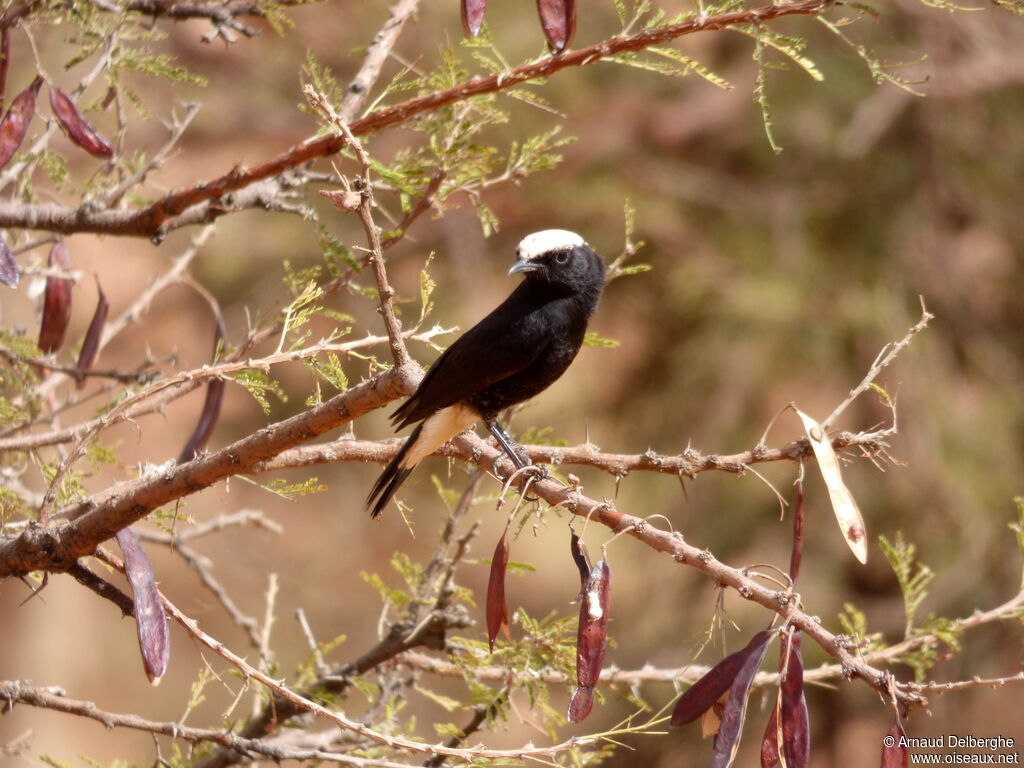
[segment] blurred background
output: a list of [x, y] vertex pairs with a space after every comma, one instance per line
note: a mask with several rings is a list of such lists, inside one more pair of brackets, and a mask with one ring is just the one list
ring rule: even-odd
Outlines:
[[[514, 417], [513, 431], [552, 428], [548, 438], [574, 445], [588, 437], [607, 452], [736, 453], [753, 447], [777, 411], [792, 402], [822, 420], [862, 378], [881, 348], [919, 320], [922, 299], [937, 318], [877, 381], [897, 402], [899, 425], [886, 466], [855, 458], [844, 473], [864, 513], [872, 546], [866, 567], [855, 562], [838, 532], [816, 468], [808, 466], [806, 547], [800, 589], [807, 609], [835, 632], [844, 602], [857, 605], [889, 643], [901, 639], [905, 621], [899, 588], [875, 540], [902, 531], [936, 575], [920, 613], [959, 617], [1000, 604], [1019, 590], [1022, 563], [1012, 535], [1013, 495], [1023, 493], [1024, 200], [1024, 21], [994, 6], [954, 13], [899, 0], [843, 30], [897, 70], [921, 96], [874, 80], [864, 60], [823, 26], [803, 17], [771, 24], [780, 33], [804, 36], [824, 83], [793, 68], [770, 68], [767, 89], [780, 155], [773, 152], [751, 93], [757, 73], [751, 38], [730, 31], [684, 38], [674, 45], [736, 86], [726, 91], [696, 76], [670, 78], [612, 63], [560, 72], [539, 90], [560, 115], [508, 100], [510, 123], [488, 128], [483, 137], [501, 148], [557, 126], [574, 138], [558, 168], [485, 193], [501, 229], [486, 239], [469, 201], [422, 220], [390, 255], [391, 277], [410, 320], [418, 315], [419, 272], [431, 252], [435, 309], [428, 322], [467, 329], [514, 287], [506, 273], [519, 238], [549, 226], [576, 230], [610, 260], [623, 249], [625, 204], [634, 206], [639, 256], [653, 270], [610, 283], [591, 329], [621, 346], [585, 349], [563, 380]], [[263, 620], [269, 574], [278, 579], [273, 638], [277, 676], [290, 675], [309, 652], [293, 613], [303, 607], [318, 640], [347, 637], [328, 661], [343, 662], [374, 643], [382, 604], [359, 572], [376, 571], [397, 586], [386, 561], [397, 548], [422, 561], [430, 555], [445, 512], [430, 475], [457, 491], [465, 485], [464, 469], [436, 459], [419, 470], [402, 491], [415, 513], [407, 526], [392, 507], [381, 522], [370, 522], [361, 505], [380, 467], [340, 464], [281, 473], [291, 483], [318, 476], [331, 490], [289, 503], [239, 477], [188, 499], [179, 511], [198, 521], [242, 509], [258, 509], [284, 527], [284, 534], [237, 528], [194, 544], [245, 613]], [[266, 158], [317, 131], [315, 121], [297, 108], [307, 48], [346, 83], [386, 14], [385, 3], [325, 3], [289, 12], [295, 28], [227, 46], [202, 43], [203, 22], [160, 25], [170, 34], [153, 45], [210, 81], [206, 87], [136, 81], [152, 119], [129, 135], [129, 148], [157, 148], [169, 107], [199, 100], [203, 109], [153, 186], [170, 190]], [[170, 675], [154, 690], [139, 669], [133, 623], [67, 577], [56, 577], [37, 600], [15, 581], [0, 588], [0, 678], [63, 686], [70, 696], [157, 720], [179, 719], [204, 663], [196, 646], [175, 626]], [[624, 512], [665, 515], [692, 545], [705, 546], [730, 565], [788, 564], [791, 523], [768, 486], [752, 474], [703, 473], [683, 491], [673, 477], [638, 473], [623, 480], [573, 467], [590, 497], [615, 497]], [[692, 660], [716, 610], [715, 584], [626, 538], [609, 550], [614, 576], [608, 662], [622, 668], [681, 666]], [[300, 217], [256, 211], [223, 217], [192, 272], [224, 305], [230, 343], [286, 306], [280, 263], [321, 263], [315, 229]], [[40, 765], [44, 754], [71, 764], [153, 761], [152, 737], [22, 706], [0, 720], [0, 745], [25, 736], [33, 749], [11, 765]], [[892, 712], [867, 685], [855, 683], [809, 689], [813, 767], [875, 765]], [[193, 291], [179, 285], [159, 296], [147, 317], [103, 353], [101, 365], [132, 367], [144, 356], [176, 354], [184, 368], [208, 362], [212, 335], [209, 311]], [[509, 579], [510, 602], [536, 615], [574, 615], [575, 578], [563, 518], [548, 514], [513, 543], [512, 557], [537, 569]], [[75, 268], [99, 274], [116, 315], [171, 263], [195, 233], [182, 231], [161, 243], [75, 234], [67, 242]], [[1023, 736], [1020, 686], [931, 696], [931, 713], [915, 712], [906, 725], [911, 735]], [[180, 453], [202, 404], [198, 391], [157, 415], [107, 433], [124, 464], [97, 470], [89, 489]], [[966, 633], [963, 652], [941, 660], [930, 674], [940, 680], [1012, 675], [1022, 667], [1020, 623], [1010, 621]], [[162, 590], [207, 631], [244, 654], [247, 640], [176, 556], [149, 546]], [[385, 73], [436, 66], [438, 46], [460, 40], [455, 1], [426, 4], [407, 28]], [[712, 749], [693, 727], [635, 739], [608, 764], [618, 766], [704, 765]], [[542, 53], [543, 40], [532, 6], [495, 1], [487, 16], [496, 44], [511, 63]], [[241, 387], [229, 387], [223, 416], [209, 446], [216, 450], [269, 421]], [[707, 649], [699, 662], [711, 663], [767, 623], [765, 612], [728, 593], [726, 645]], [[584, 46], [619, 32], [611, 2], [581, 7], [575, 46]], [[36, 31], [42, 64], [57, 81], [77, 82], [86, 64], [64, 73], [63, 28]], [[271, 421], [299, 412], [313, 385], [306, 370], [275, 369], [289, 397], [272, 403]], [[210, 682], [188, 725], [215, 725], [231, 702], [237, 679]], [[610, 692], [583, 726], [561, 729], [560, 736], [604, 730], [636, 709], [625, 697]], [[889, 422], [891, 412], [872, 394], [848, 409], [836, 427], [855, 432]], [[754, 695], [738, 765], [753, 765], [771, 697]], [[354, 292], [331, 297], [330, 306], [358, 318], [358, 333], [381, 330], [372, 301]], [[487, 559], [505, 519], [487, 501], [473, 510], [483, 526], [469, 556]], [[37, 328], [36, 303], [23, 291], [3, 294], [3, 325]], [[363, 242], [357, 219], [327, 210], [311, 195], [329, 231], [345, 243]], [[73, 189], [47, 194], [66, 201], [97, 166], [56, 137], [54, 147], [70, 156]], [[70, 338], [81, 338], [96, 300], [93, 281], [78, 285]], [[491, 742], [507, 746], [547, 737], [515, 715]], [[9, 95], [33, 77], [24, 42], [15, 36]], [[372, 138], [370, 151], [384, 156], [420, 137], [401, 127]], [[778, 418], [765, 443], [779, 447], [802, 433], [789, 412]], [[781, 464], [756, 467], [787, 498], [797, 468]], [[408, 701], [426, 739], [439, 708], [413, 692]], [[386, 410], [358, 421], [357, 437], [387, 438]], [[466, 564], [457, 580], [483, 596], [487, 564]], [[675, 695], [670, 686], [651, 684], [638, 693], [657, 710]], [[803, 644], [808, 668], [829, 661], [812, 642]], [[365, 362], [344, 365], [352, 382], [369, 373]], [[593, 552], [607, 537], [593, 525], [586, 535]], [[659, 0], [669, 14], [693, 9], [677, 0]], [[426, 365], [437, 353], [414, 344], [413, 353]], [[367, 703], [355, 693], [345, 705], [357, 714]], [[563, 708], [569, 691], [553, 691], [555, 708]], [[242, 717], [253, 702], [247, 694], [232, 717]], [[484, 636], [481, 606], [471, 635]], [[113, 130], [113, 116], [99, 115], [96, 125]]]

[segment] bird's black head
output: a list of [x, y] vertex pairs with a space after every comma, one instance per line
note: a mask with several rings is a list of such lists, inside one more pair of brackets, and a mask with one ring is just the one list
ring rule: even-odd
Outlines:
[[566, 230], [551, 229], [531, 234], [522, 240], [516, 250], [517, 261], [510, 270], [509, 274], [524, 272], [527, 281], [544, 284], [572, 292], [599, 290], [604, 281], [605, 265], [600, 256], [577, 234]]

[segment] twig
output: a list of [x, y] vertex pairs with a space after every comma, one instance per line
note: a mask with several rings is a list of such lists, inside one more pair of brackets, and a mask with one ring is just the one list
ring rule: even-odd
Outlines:
[[[679, 455], [660, 454], [650, 450], [640, 454], [616, 454], [601, 452], [589, 443], [568, 447], [541, 445], [523, 445], [524, 449], [534, 463], [565, 465], [592, 466], [620, 479], [637, 470], [692, 478], [704, 471], [719, 471], [741, 475], [754, 464], [781, 461], [798, 461], [813, 457], [811, 446], [805, 437], [778, 448], [757, 448], [734, 455], [704, 454], [691, 447]], [[300, 447], [281, 452], [274, 458], [252, 468], [254, 473], [336, 462], [355, 461], [386, 463], [392, 459], [403, 443], [403, 438], [376, 441], [360, 440], [345, 437], [329, 443]], [[855, 433], [843, 432], [833, 438], [832, 445], [837, 450], [859, 446], [872, 454], [886, 447], [885, 439], [889, 430]], [[437, 450], [434, 455], [465, 460], [471, 458], [452, 443], [448, 443]]]
[[163, 165], [171, 151], [178, 142], [198, 112], [200, 107], [199, 103], [188, 103], [186, 107], [186, 112], [180, 119], [172, 116], [172, 121], [169, 127], [170, 132], [167, 140], [142, 166], [117, 186], [101, 195], [98, 202], [107, 207], [115, 207], [129, 190], [144, 182], [150, 172], [159, 168]]
[[[209, 379], [226, 377], [245, 370], [266, 370], [272, 365], [309, 359], [325, 352], [345, 353], [386, 342], [387, 336], [368, 336], [358, 340], [337, 344], [323, 340], [309, 347], [242, 361], [226, 362], [182, 372], [170, 377], [153, 382], [121, 402], [104, 416], [70, 427], [51, 432], [0, 439], [0, 451], [24, 451], [76, 440], [83, 442], [115, 423], [161, 410], [166, 403], [196, 388]], [[449, 329], [436, 327], [427, 331], [407, 334], [409, 339], [429, 343], [437, 336], [450, 333]]]
[[389, 10], [389, 18], [376, 34], [364, 57], [361, 67], [347, 88], [338, 111], [339, 117], [348, 124], [355, 119], [365, 103], [372, 88], [379, 78], [381, 71], [401, 33], [407, 20], [415, 14], [419, 5], [419, 0], [398, 0]]
[[[694, 16], [681, 22], [614, 37], [558, 56], [546, 56], [499, 73], [470, 79], [448, 88], [376, 110], [349, 125], [353, 136], [363, 136], [406, 121], [418, 115], [474, 96], [503, 91], [533, 80], [545, 78], [566, 68], [588, 66], [625, 52], [638, 51], [691, 34], [745, 25], [755, 25], [794, 15], [817, 16], [832, 5], [829, 0], [800, 0], [722, 14]], [[45, 204], [0, 203], [0, 227], [19, 227], [66, 233], [79, 232], [159, 237], [188, 209], [304, 164], [311, 160], [337, 152], [347, 143], [343, 136], [329, 135], [309, 139], [268, 160], [249, 168], [236, 167], [219, 177], [167, 195], [149, 206], [132, 210], [92, 210]]]
[[393, 360], [398, 370], [404, 370], [412, 366], [412, 359], [404, 344], [400, 323], [395, 314], [392, 301], [395, 291], [389, 284], [384, 262], [379, 228], [374, 224], [372, 212], [373, 203], [371, 180], [371, 162], [369, 156], [344, 119], [337, 113], [326, 99], [308, 84], [303, 91], [314, 107], [320, 110], [340, 132], [357, 157], [361, 171], [358, 188], [358, 210], [369, 245], [369, 263], [373, 268], [377, 284], [380, 309], [388, 335]]
[[155, 531], [136, 531], [136, 535], [140, 540], [167, 545], [173, 547], [197, 538], [220, 532], [232, 527], [252, 525], [269, 531], [279, 535], [284, 532], [284, 527], [275, 521], [269, 518], [260, 510], [245, 509], [237, 512], [219, 515], [210, 520], [196, 524], [172, 534]]
[[325, 751], [281, 748], [261, 741], [238, 736], [227, 730], [205, 729], [185, 726], [175, 722], [151, 721], [133, 714], [122, 714], [105, 711], [92, 702], [69, 698], [50, 689], [32, 686], [27, 681], [0, 681], [0, 701], [7, 705], [22, 704], [70, 714], [99, 722], [107, 728], [125, 728], [149, 732], [192, 743], [210, 743], [219, 745], [238, 755], [256, 754], [275, 761], [292, 760], [323, 760], [360, 768], [408, 768], [408, 764], [381, 759], [363, 758], [344, 753]]
[[925, 329], [934, 315], [927, 311], [922, 297], [921, 302], [922, 315], [920, 320], [906, 334], [903, 338], [896, 342], [888, 344], [882, 349], [864, 378], [821, 424], [824, 430], [828, 430], [835, 419], [861, 394], [869, 388], [874, 380], [883, 369], [888, 366], [905, 347], [909, 345], [913, 338], [921, 331]]
[[[439, 648], [444, 646], [444, 634], [447, 629], [469, 625], [468, 617], [451, 605], [451, 583], [456, 565], [465, 555], [469, 541], [475, 533], [475, 525], [465, 534], [456, 538], [456, 529], [468, 512], [484, 474], [478, 470], [470, 480], [442, 530], [433, 556], [425, 568], [415, 599], [409, 602], [402, 617], [391, 622], [378, 643], [355, 659], [319, 678], [306, 688], [305, 693], [324, 692], [339, 696], [345, 693], [354, 678], [376, 668], [414, 647], [425, 646]], [[248, 722], [242, 731], [242, 735], [249, 738], [263, 738], [304, 710], [293, 702], [275, 695], [262, 711]], [[241, 761], [238, 755], [222, 749], [202, 761], [195, 768], [226, 768]]]

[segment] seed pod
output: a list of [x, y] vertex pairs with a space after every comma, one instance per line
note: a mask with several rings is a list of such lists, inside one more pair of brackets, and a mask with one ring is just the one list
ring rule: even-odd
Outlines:
[[26, 134], [35, 110], [35, 100], [43, 81], [42, 76], [37, 76], [30, 85], [14, 99], [10, 108], [0, 123], [0, 169], [8, 163], [20, 146]]
[[770, 718], [765, 730], [761, 745], [760, 754], [760, 762], [761, 768], [776, 768], [780, 762], [778, 723], [778, 701], [772, 709]]
[[789, 575], [794, 588], [798, 577], [802, 560], [803, 542], [804, 500], [804, 492], [802, 480], [797, 483], [795, 494], [793, 528], [793, 541]]
[[[207, 444], [220, 415], [226, 383], [224, 380], [215, 378], [209, 381], [203, 406], [199, 419], [193, 432], [178, 459], [179, 464], [185, 463], [192, 460]], [[216, 325], [213, 354], [216, 355], [219, 346], [224, 338], [225, 331], [222, 319], [218, 311], [216, 318]]]
[[883, 743], [883, 748], [881, 758], [881, 768], [908, 768], [910, 760], [910, 752], [907, 744], [905, 731], [897, 715]]
[[769, 631], [761, 631], [756, 634], [744, 648], [724, 658], [691, 686], [679, 699], [674, 707], [671, 724], [675, 726], [685, 725], [697, 719], [717, 701], [726, 691], [730, 689], [740, 670], [750, 655], [760, 650], [761, 654], [771, 636]]
[[803, 684], [803, 666], [801, 650], [801, 633], [795, 630], [792, 635], [785, 674], [780, 686], [780, 706], [783, 755], [787, 768], [806, 768], [809, 761], [810, 741], [809, 719]]
[[575, 13], [575, 0], [537, 0], [538, 11], [549, 49], [555, 55], [562, 53], [570, 44], [574, 35], [576, 18]]
[[20, 280], [20, 273], [12, 252], [6, 242], [6, 240], [0, 235], [0, 282], [12, 288], [16, 288], [19, 284]]
[[763, 631], [754, 636], [759, 643], [748, 653], [733, 680], [721, 719], [719, 730], [715, 738], [713, 754], [710, 768], [729, 768], [733, 763], [737, 753], [752, 682], [762, 662], [771, 633], [767, 631]]
[[5, 101], [6, 88], [10, 57], [10, 25], [5, 25], [0, 30], [0, 111], [2, 111]]
[[461, 13], [464, 32], [467, 37], [474, 38], [478, 35], [482, 27], [483, 17], [489, 0], [461, 0]]
[[581, 584], [581, 593], [586, 587], [586, 583], [589, 576], [590, 568], [584, 547], [578, 535], [573, 531], [571, 531], [571, 554], [580, 574]]
[[111, 145], [97, 133], [81, 113], [68, 95], [54, 85], [50, 84], [50, 101], [51, 107], [62, 129], [70, 140], [94, 156], [105, 159], [111, 157], [113, 153]]
[[[99, 349], [99, 345], [109, 309], [109, 304], [97, 277], [98, 302], [95, 311], [82, 344], [76, 367], [79, 371], [84, 372], [90, 370], [94, 362]], [[76, 387], [81, 388], [84, 384], [85, 378], [79, 375]]]
[[507, 636], [509, 633], [508, 609], [505, 594], [505, 578], [509, 555], [509, 551], [506, 528], [499, 540], [492, 556], [486, 603], [486, 616], [489, 645], [492, 652], [498, 633], [504, 626]]
[[[72, 281], [66, 278], [51, 276], [47, 278], [44, 296], [44, 302], [38, 346], [46, 354], [57, 351], [62, 345], [70, 318]], [[69, 266], [68, 252], [62, 240], [52, 247], [48, 260], [48, 266], [67, 270]]]
[[599, 680], [606, 647], [610, 586], [610, 569], [607, 561], [603, 556], [590, 570], [581, 601], [577, 645], [577, 686], [568, 709], [569, 722], [581, 722], [591, 711], [593, 704], [593, 690]]
[[134, 533], [126, 527], [115, 534], [124, 556], [125, 573], [133, 591], [136, 623], [140, 649], [146, 673], [152, 685], [158, 685], [166, 671], [170, 650], [169, 629], [165, 611], [158, 591], [152, 566]]

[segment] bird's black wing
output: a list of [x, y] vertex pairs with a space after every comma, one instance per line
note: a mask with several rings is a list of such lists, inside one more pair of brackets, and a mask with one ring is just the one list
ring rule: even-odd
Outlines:
[[392, 419], [398, 429], [424, 419], [441, 409], [462, 401], [494, 383], [502, 380], [526, 368], [540, 356], [547, 342], [547, 321], [542, 311], [529, 311], [519, 299], [518, 290], [495, 310], [453, 343], [430, 368], [416, 392], [393, 414]]

